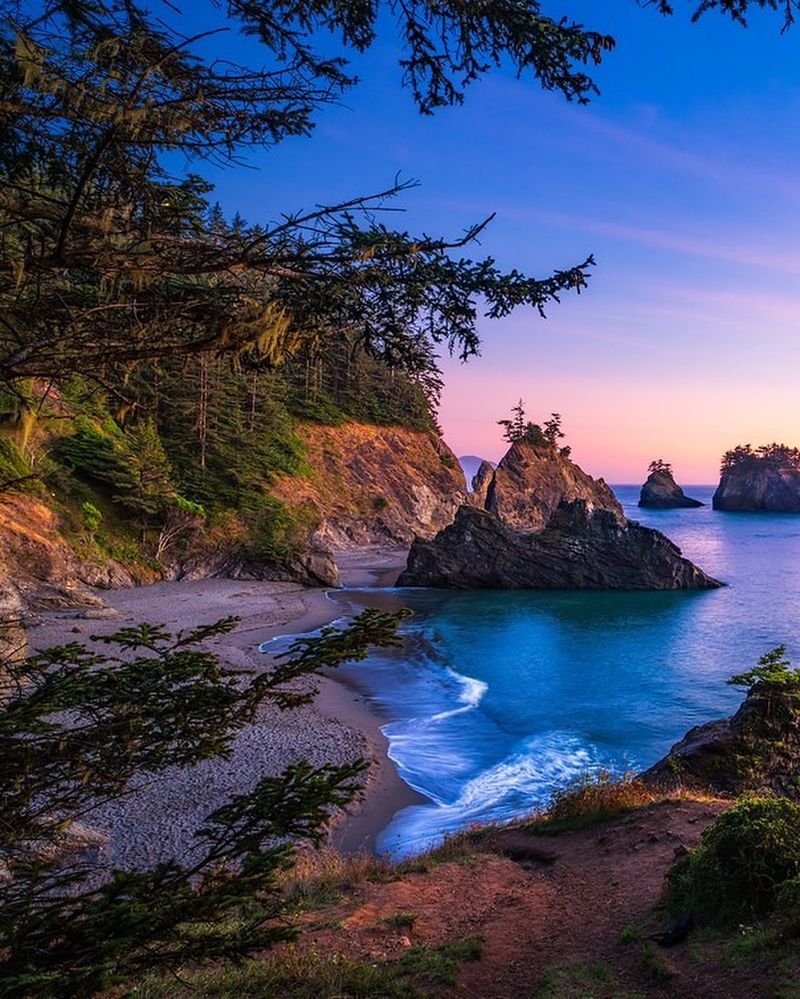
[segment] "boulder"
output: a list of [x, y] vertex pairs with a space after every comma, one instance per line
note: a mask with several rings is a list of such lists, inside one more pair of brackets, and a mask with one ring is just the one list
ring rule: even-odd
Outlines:
[[686, 496], [683, 490], [676, 482], [671, 472], [667, 469], [660, 469], [650, 473], [647, 480], [642, 487], [638, 506], [644, 508], [660, 509], [681, 508], [697, 508], [705, 505], [700, 501]]
[[661, 533], [619, 517], [614, 509], [592, 509], [584, 498], [571, 501], [562, 500], [548, 520], [545, 529], [537, 533], [515, 530], [489, 512], [461, 506], [453, 523], [428, 542], [419, 538], [411, 547], [406, 568], [397, 585], [466, 589], [539, 589], [642, 590], [715, 588], [722, 585], [682, 556], [680, 550]]

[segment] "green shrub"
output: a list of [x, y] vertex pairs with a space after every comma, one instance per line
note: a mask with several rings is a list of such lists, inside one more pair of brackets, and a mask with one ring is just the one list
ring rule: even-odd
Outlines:
[[373, 509], [377, 512], [383, 511], [389, 507], [389, 501], [384, 495], [379, 495], [374, 498], [373, 503]]
[[783, 883], [779, 888], [776, 905], [778, 921], [782, 930], [788, 935], [794, 937], [800, 936], [800, 877], [795, 877]]
[[0, 435], [0, 481], [5, 482], [23, 478], [31, 474], [30, 465], [13, 441], [7, 437]]
[[729, 685], [745, 687], [748, 691], [761, 684], [776, 687], [785, 687], [795, 685], [800, 685], [800, 668], [792, 667], [791, 661], [786, 658], [786, 646], [780, 646], [761, 656], [756, 666], [744, 673], [735, 675], [728, 680]]
[[673, 864], [667, 879], [667, 904], [674, 913], [689, 913], [699, 922], [711, 925], [728, 926], [768, 916], [775, 911], [784, 885], [789, 899], [789, 883], [800, 875], [800, 805], [784, 798], [768, 798], [747, 796], [722, 815], [704, 832], [700, 845], [693, 851]]
[[94, 535], [100, 526], [102, 519], [102, 513], [95, 505], [88, 501], [84, 501], [81, 505], [81, 512], [84, 526], [90, 535]]
[[384, 917], [379, 920], [380, 923], [394, 928], [405, 928], [412, 929], [418, 917], [416, 913], [399, 911], [391, 914]]

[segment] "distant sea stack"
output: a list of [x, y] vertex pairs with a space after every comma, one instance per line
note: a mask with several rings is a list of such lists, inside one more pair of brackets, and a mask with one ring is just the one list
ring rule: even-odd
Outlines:
[[686, 496], [683, 490], [676, 482], [673, 476], [671, 465], [659, 459], [650, 463], [648, 477], [641, 490], [638, 506], [642, 508], [658, 509], [691, 508], [703, 507], [703, 503], [695, 499]]
[[761, 512], [781, 512], [800, 513], [800, 449], [774, 443], [753, 449], [750, 445], [739, 446], [727, 452], [723, 457], [720, 482], [713, 498], [713, 509], [721, 511]]
[[489, 480], [483, 509], [474, 504], [460, 507], [453, 524], [439, 532], [432, 540], [417, 539], [412, 546], [406, 569], [397, 583], [402, 586], [422, 586], [464, 589], [610, 589], [639, 590], [712, 588], [722, 585], [683, 557], [677, 547], [659, 532], [628, 521], [608, 484], [589, 476], [556, 447], [518, 441], [513, 444]]
[[493, 464], [485, 461], [487, 460], [477, 455], [463, 455], [457, 458], [463, 472], [467, 490], [471, 488], [471, 484], [484, 463], [490, 464], [491, 468], [495, 468]]
[[481, 508], [485, 507], [487, 493], [495, 474], [495, 466], [490, 462], [484, 459], [481, 463], [471, 482], [471, 491], [468, 497], [468, 502], [472, 505]]

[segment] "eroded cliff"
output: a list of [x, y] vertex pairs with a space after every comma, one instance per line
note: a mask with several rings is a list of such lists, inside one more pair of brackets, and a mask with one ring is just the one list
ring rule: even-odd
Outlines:
[[306, 447], [307, 476], [284, 477], [273, 488], [274, 495], [293, 508], [303, 510], [311, 523], [317, 523], [312, 535], [314, 543], [335, 549], [377, 544], [408, 545], [417, 537], [430, 538], [452, 521], [457, 509], [465, 501], [464, 479], [455, 456], [442, 439], [431, 433], [398, 427], [381, 427], [358, 423], [349, 423], [338, 426], [303, 424], [296, 430]]
[[621, 521], [609, 510], [590, 510], [585, 500], [562, 501], [543, 531], [527, 532], [508, 527], [491, 513], [466, 506], [459, 509], [455, 522], [430, 541], [416, 541], [397, 585], [469, 589], [537, 589], [642, 590], [714, 588], [722, 585], [681, 555], [680, 550], [663, 534], [630, 521]]

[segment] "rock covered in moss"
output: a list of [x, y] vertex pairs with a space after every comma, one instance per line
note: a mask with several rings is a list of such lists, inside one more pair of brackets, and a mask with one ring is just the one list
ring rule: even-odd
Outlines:
[[768, 684], [758, 684], [750, 692], [734, 715], [694, 727], [672, 747], [667, 755], [642, 775], [644, 779], [675, 787], [684, 787], [721, 794], [736, 795], [746, 792], [770, 793], [800, 799], [800, 692], [795, 684], [777, 689]]

